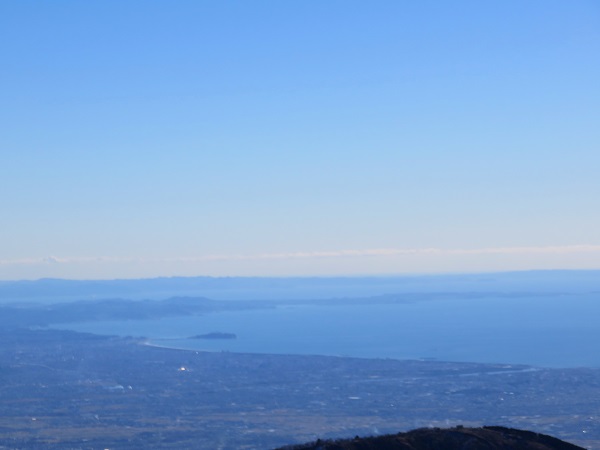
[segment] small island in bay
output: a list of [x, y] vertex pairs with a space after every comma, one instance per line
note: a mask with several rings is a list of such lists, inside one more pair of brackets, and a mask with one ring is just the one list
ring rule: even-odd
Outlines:
[[233, 333], [217, 332], [210, 332], [210, 333], [195, 335], [188, 338], [189, 339], [237, 339], [237, 335]]

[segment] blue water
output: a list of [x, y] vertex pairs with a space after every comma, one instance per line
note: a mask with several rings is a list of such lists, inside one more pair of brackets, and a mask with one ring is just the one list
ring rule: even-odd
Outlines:
[[[491, 363], [524, 364], [545, 367], [600, 367], [600, 294], [542, 297], [491, 297], [483, 298], [430, 300], [404, 304], [363, 304], [350, 306], [290, 305], [269, 309], [221, 312], [198, 316], [172, 317], [153, 320], [114, 321], [67, 324], [54, 327], [102, 334], [149, 337], [153, 344], [185, 349], [260, 353], [352, 356], [356, 357], [408, 359], [432, 358], [440, 360]], [[191, 340], [186, 337], [217, 331], [237, 334], [236, 340]]]

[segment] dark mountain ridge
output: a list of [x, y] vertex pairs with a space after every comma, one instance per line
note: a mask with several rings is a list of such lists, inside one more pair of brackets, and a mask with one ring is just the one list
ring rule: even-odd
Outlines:
[[331, 441], [317, 441], [312, 443], [282, 447], [276, 450], [497, 450], [503, 449], [526, 450], [582, 450], [582, 448], [550, 436], [533, 432], [496, 426], [487, 426], [479, 428], [458, 427], [446, 429], [434, 428], [425, 428], [413, 430], [408, 432], [374, 437], [348, 439]]

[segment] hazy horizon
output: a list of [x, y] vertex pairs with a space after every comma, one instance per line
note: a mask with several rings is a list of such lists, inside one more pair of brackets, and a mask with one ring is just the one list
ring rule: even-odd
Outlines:
[[470, 271], [458, 272], [415, 272], [393, 273], [368, 273], [320, 275], [209, 275], [202, 274], [194, 275], [163, 275], [139, 277], [88, 278], [49, 277], [10, 279], [0, 279], [0, 283], [53, 281], [94, 282], [147, 281], [151, 280], [204, 279], [222, 280], [233, 279], [272, 279], [276, 280], [295, 279], [303, 280], [318, 279], [326, 280], [331, 279], [407, 279], [441, 278], [446, 277], [465, 277], [485, 275], [516, 275], [570, 273], [579, 274], [600, 273], [600, 269], [591, 268], [589, 269], [533, 269], [511, 270]]
[[515, 272], [548, 270], [599, 270], [600, 246], [578, 245], [574, 246], [461, 249], [383, 249], [252, 255], [209, 255], [197, 257], [137, 258], [92, 257], [47, 257], [0, 260], [0, 280], [34, 280], [44, 278], [54, 278], [83, 280], [94, 279], [131, 279], [165, 277], [194, 277], [201, 276], [224, 277], [316, 277], [407, 276]]

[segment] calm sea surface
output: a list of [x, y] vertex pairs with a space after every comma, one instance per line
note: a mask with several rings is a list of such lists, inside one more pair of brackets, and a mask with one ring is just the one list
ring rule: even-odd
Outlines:
[[[261, 353], [352, 356], [356, 357], [409, 359], [432, 358], [440, 360], [491, 363], [524, 364], [546, 367], [600, 367], [600, 294], [543, 297], [455, 299], [430, 300], [404, 304], [363, 304], [350, 306], [290, 305], [267, 309], [212, 313], [201, 316], [172, 317], [154, 320], [108, 321], [55, 325], [56, 328], [104, 334], [148, 337], [156, 345], [197, 350]], [[187, 337], [211, 332], [236, 333], [236, 340], [194, 340]]]

